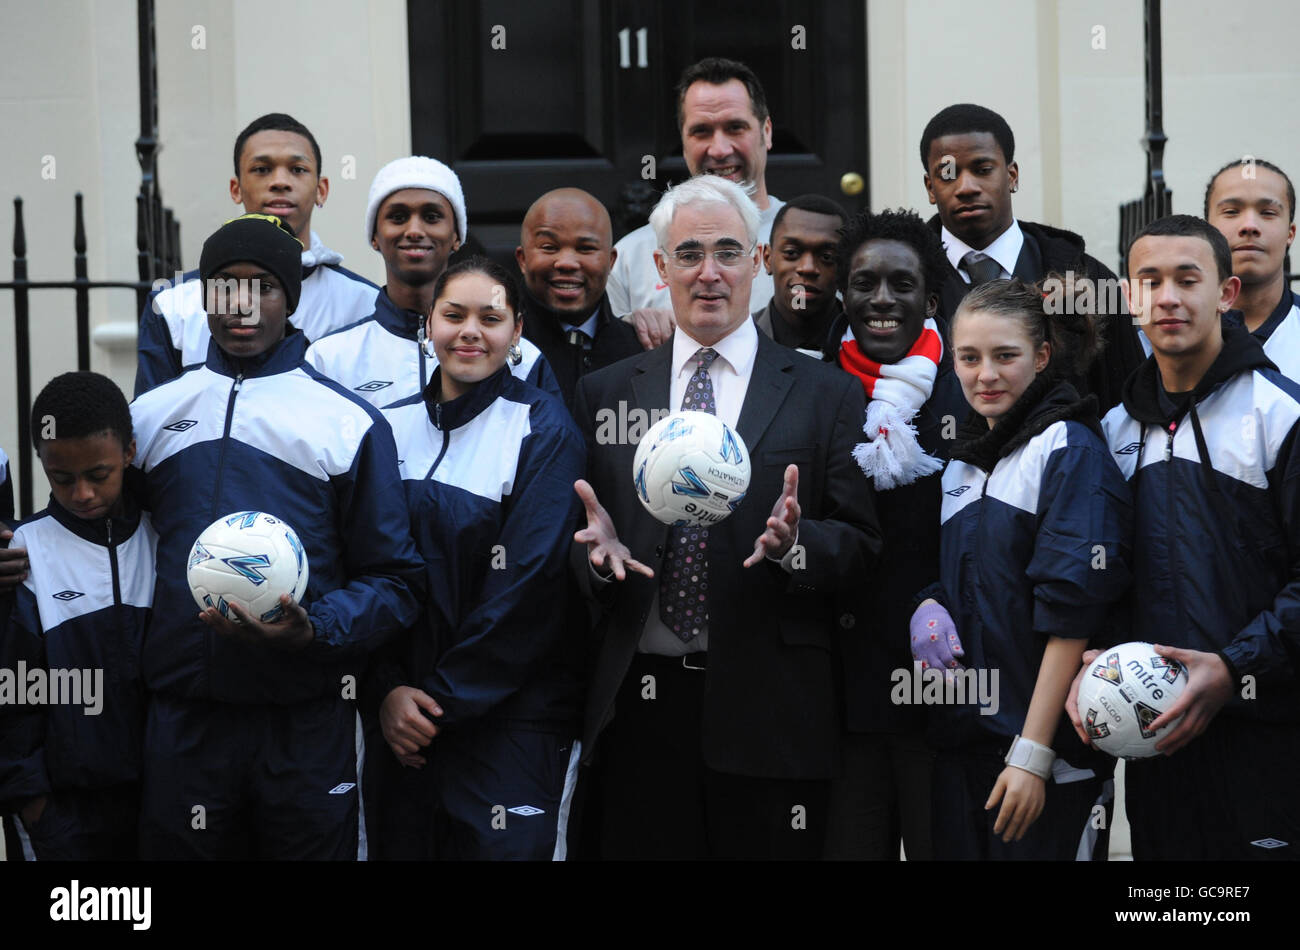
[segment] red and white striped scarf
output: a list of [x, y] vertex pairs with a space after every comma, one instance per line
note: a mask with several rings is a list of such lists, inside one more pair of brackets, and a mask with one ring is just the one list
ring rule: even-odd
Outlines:
[[894, 364], [880, 364], [862, 353], [850, 328], [846, 328], [837, 357], [838, 366], [860, 379], [869, 400], [863, 430], [869, 440], [855, 446], [854, 457], [866, 475], [872, 478], [877, 491], [911, 483], [942, 468], [942, 461], [926, 454], [919, 445], [915, 426], [910, 422], [932, 393], [943, 351], [943, 345], [936, 321], [928, 317], [921, 332], [906, 355]]

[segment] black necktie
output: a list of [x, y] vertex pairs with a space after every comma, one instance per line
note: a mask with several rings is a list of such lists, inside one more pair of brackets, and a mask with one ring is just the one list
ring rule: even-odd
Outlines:
[[970, 251], [961, 260], [961, 265], [971, 278], [971, 286], [975, 287], [999, 278], [1002, 272], [1001, 264], [978, 251]]

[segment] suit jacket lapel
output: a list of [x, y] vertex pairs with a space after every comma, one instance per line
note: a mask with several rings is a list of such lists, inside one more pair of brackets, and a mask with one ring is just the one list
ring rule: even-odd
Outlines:
[[634, 405], [648, 411], [659, 408], [672, 409], [670, 402], [670, 389], [671, 359], [673, 346], [671, 337], [667, 342], [648, 352], [638, 360], [631, 373], [630, 382]]
[[758, 444], [794, 383], [790, 370], [793, 366], [793, 358], [787, 349], [760, 334], [758, 348], [751, 376], [737, 424], [738, 433], [747, 446], [752, 457]]

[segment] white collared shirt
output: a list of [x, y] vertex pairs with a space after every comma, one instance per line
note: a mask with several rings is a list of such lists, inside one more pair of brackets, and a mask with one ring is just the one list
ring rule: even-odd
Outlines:
[[[758, 331], [752, 319], [746, 319], [730, 333], [711, 347], [720, 355], [713, 362], [708, 371], [714, 389], [716, 415], [732, 428], [736, 427], [754, 365], [758, 346]], [[690, 337], [679, 324], [674, 332], [670, 384], [670, 406], [675, 411], [680, 411], [689, 381], [697, 369], [694, 356], [703, 345]]]
[[567, 322], [562, 322], [563, 329], [567, 332], [571, 330], [577, 330], [585, 334], [589, 340], [594, 340], [596, 331], [599, 313], [599, 308], [584, 322], [580, 324], [571, 324]]
[[[1001, 278], [1010, 278], [1014, 273], [1014, 269], [1024, 243], [1024, 235], [1017, 222], [1013, 217], [1011, 225], [988, 246], [978, 252], [998, 262], [1002, 269]], [[966, 283], [970, 283], [971, 279], [960, 263], [967, 253], [975, 250], [955, 236], [944, 225], [941, 229], [941, 239], [949, 262]]]

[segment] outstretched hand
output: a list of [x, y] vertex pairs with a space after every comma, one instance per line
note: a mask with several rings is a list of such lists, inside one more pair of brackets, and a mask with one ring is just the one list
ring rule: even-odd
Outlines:
[[611, 518], [599, 502], [593, 489], [587, 481], [580, 479], [574, 483], [575, 491], [583, 503], [587, 519], [587, 527], [574, 533], [574, 541], [587, 544], [590, 562], [595, 569], [606, 575], [612, 571], [614, 577], [620, 581], [625, 580], [629, 570], [637, 572], [647, 577], [654, 578], [654, 570], [631, 557], [631, 551], [619, 540]]
[[766, 523], [766, 530], [756, 539], [753, 554], [743, 562], [744, 567], [750, 567], [768, 557], [783, 559], [795, 543], [801, 511], [797, 500], [798, 466], [790, 463], [785, 470], [782, 493], [776, 502]]

